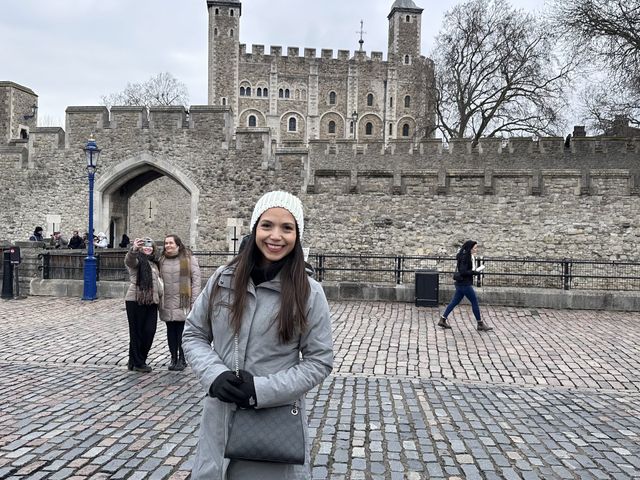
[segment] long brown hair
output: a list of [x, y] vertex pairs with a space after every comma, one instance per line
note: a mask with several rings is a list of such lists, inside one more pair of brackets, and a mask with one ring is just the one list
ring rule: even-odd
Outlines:
[[[298, 333], [303, 333], [307, 327], [306, 306], [310, 291], [309, 281], [305, 268], [304, 254], [301, 246], [298, 228], [296, 224], [296, 241], [293, 251], [285, 258], [286, 260], [280, 272], [281, 288], [281, 299], [280, 308], [274, 321], [278, 324], [279, 338], [282, 344], [289, 341]], [[235, 334], [239, 334], [247, 297], [247, 286], [251, 278], [251, 273], [262, 258], [262, 254], [255, 243], [255, 226], [244, 249], [229, 262], [227, 266], [235, 266], [233, 277], [233, 301], [229, 306], [231, 311], [230, 324]], [[209, 306], [209, 313], [213, 308], [215, 298], [219, 288], [217, 283], [211, 291]]]
[[[191, 257], [191, 252], [184, 244], [179, 236], [175, 234], [167, 234], [164, 238], [165, 242], [168, 237], [172, 237], [178, 248], [178, 252], [177, 256], [182, 257]], [[164, 249], [161, 255], [162, 259], [166, 258], [166, 252]]]

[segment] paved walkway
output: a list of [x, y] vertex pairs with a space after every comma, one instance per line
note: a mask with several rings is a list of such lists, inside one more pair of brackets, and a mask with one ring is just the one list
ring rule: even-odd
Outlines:
[[[335, 302], [331, 304], [336, 349], [334, 374], [309, 395], [314, 479], [640, 479], [640, 315], [610, 312], [535, 310], [482, 306], [483, 315], [496, 331], [482, 334], [475, 332], [469, 307], [460, 307], [450, 319], [454, 328], [446, 332], [436, 327], [438, 310], [406, 304]], [[202, 393], [189, 369], [184, 372], [168, 372], [164, 325], [160, 322], [150, 361], [155, 370], [149, 375], [126, 371], [127, 324], [122, 300], [81, 301], [76, 299], [32, 297], [24, 300], [0, 301], [0, 478], [187, 479], [196, 443]]]

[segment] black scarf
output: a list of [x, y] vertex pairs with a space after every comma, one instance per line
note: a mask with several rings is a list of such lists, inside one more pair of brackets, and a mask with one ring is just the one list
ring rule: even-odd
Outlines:
[[147, 255], [140, 251], [138, 251], [137, 256], [138, 266], [136, 287], [136, 300], [138, 304], [149, 305], [154, 303], [153, 294], [153, 276], [150, 262], [153, 261], [153, 256]]
[[256, 286], [266, 281], [269, 281], [276, 277], [286, 262], [289, 257], [286, 257], [276, 262], [269, 263], [264, 266], [260, 266], [256, 265], [253, 269], [251, 273], [251, 277], [253, 281]]

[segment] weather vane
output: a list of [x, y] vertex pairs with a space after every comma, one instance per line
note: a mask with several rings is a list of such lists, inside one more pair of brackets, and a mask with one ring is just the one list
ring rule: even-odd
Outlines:
[[368, 32], [363, 31], [363, 20], [361, 20], [360, 23], [360, 31], [357, 31], [355, 32], [360, 34], [359, 45], [360, 45], [359, 50], [362, 51], [363, 49], [363, 45], [364, 41], [363, 38], [363, 34], [365, 34]]

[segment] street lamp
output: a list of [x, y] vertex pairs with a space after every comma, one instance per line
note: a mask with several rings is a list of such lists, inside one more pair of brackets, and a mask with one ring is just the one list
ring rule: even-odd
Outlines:
[[353, 137], [357, 142], [357, 125], [358, 115], [357, 111], [353, 111], [353, 112], [351, 115], [352, 120], [353, 124]]
[[84, 263], [84, 287], [82, 300], [95, 300], [97, 297], [97, 286], [96, 282], [97, 272], [97, 263], [94, 255], [93, 232], [93, 197], [94, 177], [101, 151], [97, 146], [92, 134], [83, 150], [84, 150], [86, 159], [86, 168], [88, 173], [89, 187], [89, 222], [87, 238], [88, 244], [88, 249], [87, 256]]

